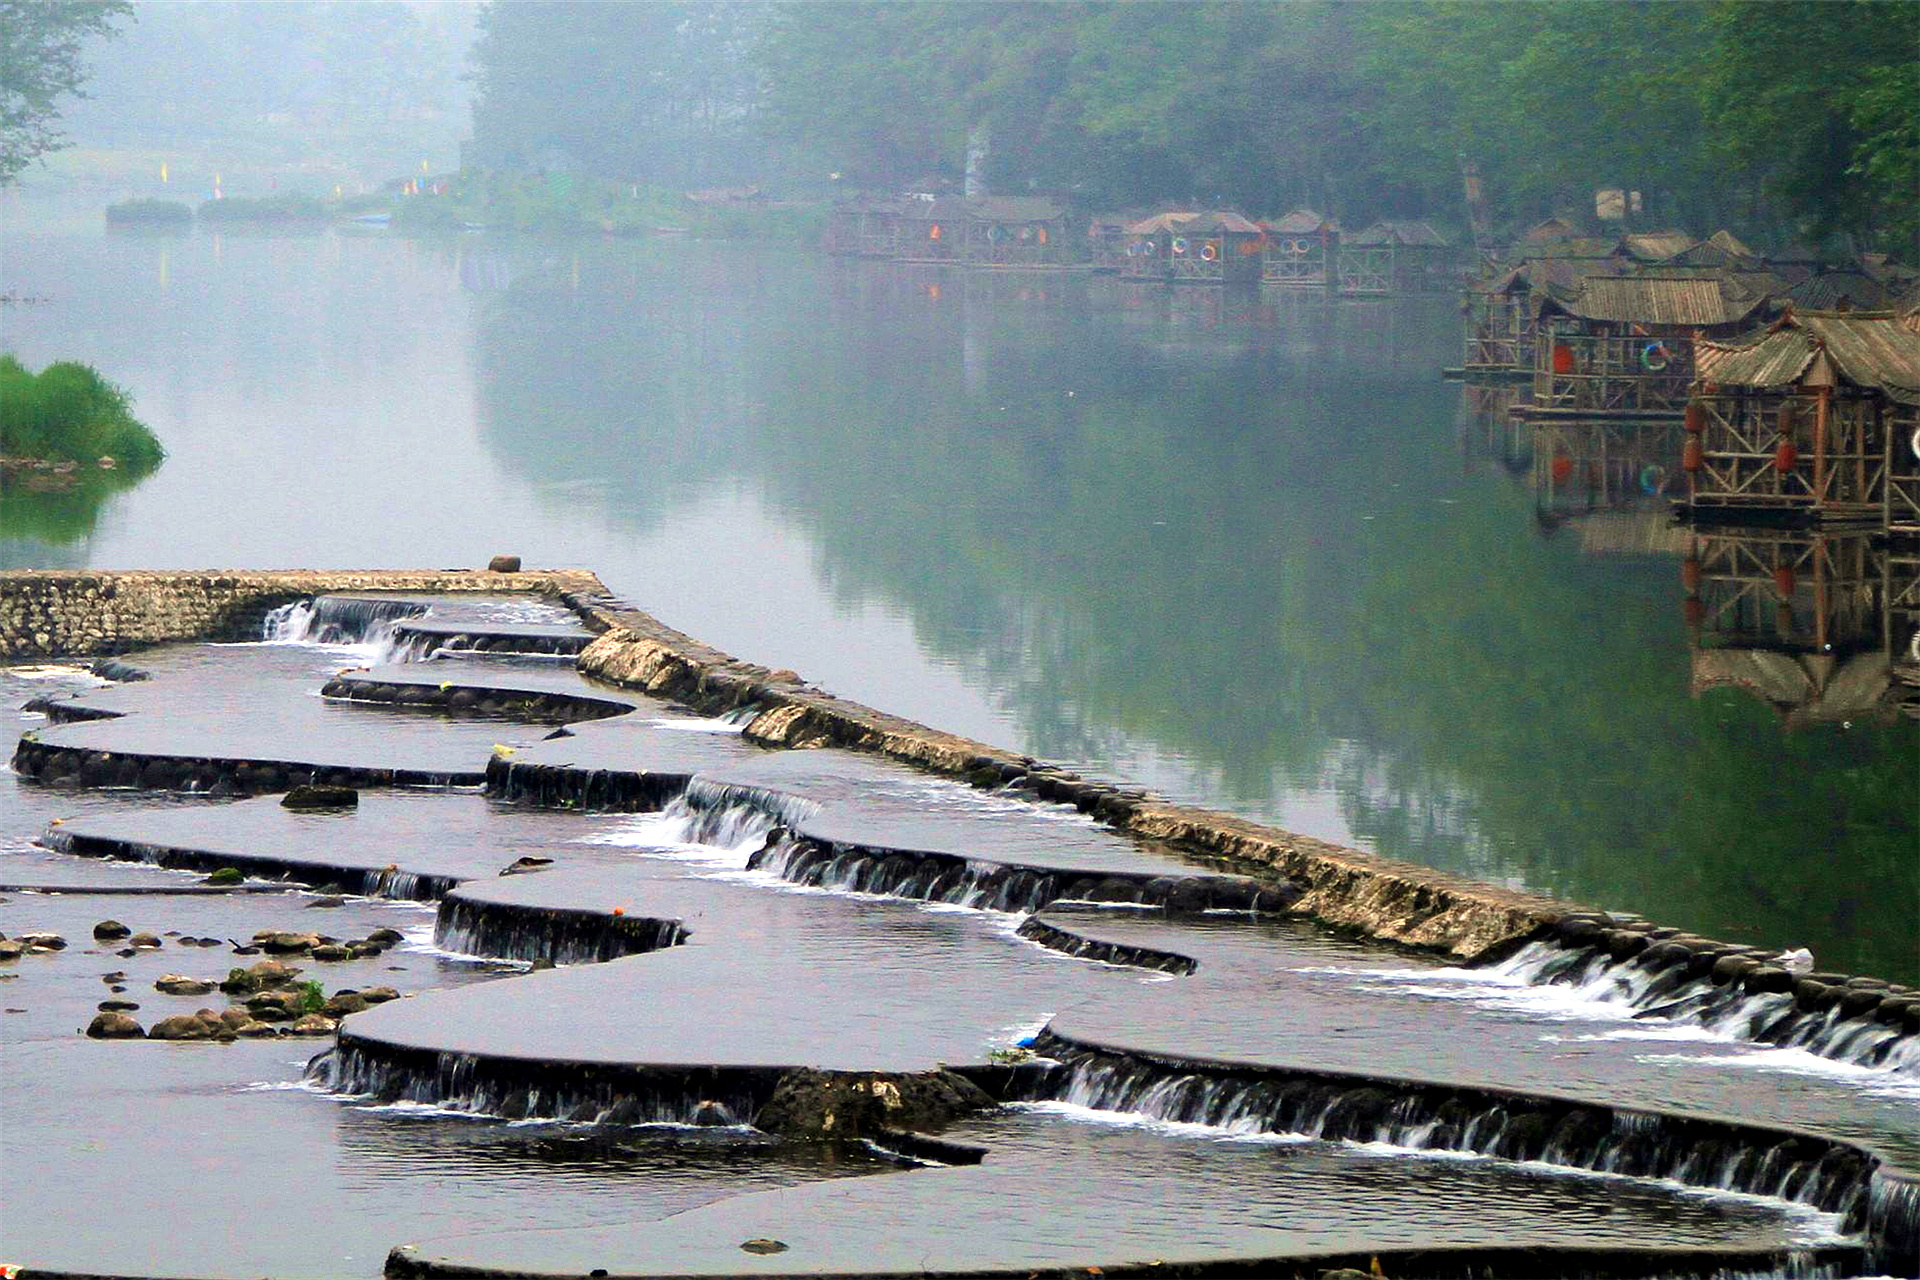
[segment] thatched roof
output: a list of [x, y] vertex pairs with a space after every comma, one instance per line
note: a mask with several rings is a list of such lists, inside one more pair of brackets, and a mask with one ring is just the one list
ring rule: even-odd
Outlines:
[[1627, 251], [1642, 261], [1658, 261], [1667, 259], [1690, 248], [1696, 243], [1693, 237], [1684, 231], [1670, 230], [1643, 234], [1628, 234], [1622, 238]]
[[1849, 268], [1840, 268], [1817, 273], [1787, 289], [1783, 295], [1795, 305], [1818, 311], [1851, 309], [1862, 310], [1881, 310], [1889, 307], [1893, 299], [1885, 286], [1863, 271]]
[[1725, 252], [1739, 257], [1751, 259], [1759, 256], [1752, 249], [1726, 229], [1722, 228], [1714, 233], [1703, 243], [1712, 245]]
[[1263, 231], [1259, 225], [1234, 212], [1221, 210], [1203, 213], [1181, 228], [1185, 233], [1199, 235], [1246, 234], [1258, 235]]
[[1445, 247], [1449, 242], [1428, 223], [1423, 221], [1380, 220], [1364, 230], [1344, 238], [1343, 243], [1361, 246], [1380, 244], [1393, 244], [1412, 247]]
[[1339, 231], [1337, 222], [1310, 209], [1298, 208], [1265, 225], [1267, 230], [1290, 235], [1314, 234], [1324, 230]]
[[1182, 229], [1189, 223], [1201, 215], [1196, 211], [1188, 212], [1169, 212], [1158, 214], [1131, 224], [1126, 227], [1128, 233], [1136, 235], [1154, 235]]
[[1762, 299], [1728, 287], [1719, 275], [1659, 276], [1590, 275], [1585, 278], [1575, 296], [1559, 304], [1563, 310], [1578, 318], [1599, 322], [1637, 323], [1669, 327], [1717, 327], [1742, 321], [1760, 306]]
[[1854, 387], [1878, 389], [1901, 403], [1920, 404], [1920, 335], [1891, 312], [1823, 312], [1790, 310], [1764, 332], [1737, 343], [1696, 342], [1695, 349], [1697, 376], [1704, 381], [1745, 387], [1772, 388], [1800, 385], [1820, 361], [1820, 371]]
[[968, 199], [965, 203], [967, 212], [977, 220], [1005, 224], [1037, 224], [1057, 221], [1065, 215], [1066, 207], [1051, 198], [1024, 196], [982, 196]]

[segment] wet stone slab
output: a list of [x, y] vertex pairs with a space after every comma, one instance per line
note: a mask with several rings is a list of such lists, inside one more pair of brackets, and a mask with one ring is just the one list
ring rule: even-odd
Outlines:
[[463, 658], [389, 664], [334, 676], [321, 687], [323, 698], [387, 706], [399, 711], [439, 711], [468, 716], [516, 717], [537, 722], [560, 722], [607, 717], [645, 710], [659, 717], [665, 708], [653, 700], [587, 680], [569, 666], [554, 664], [485, 663]]
[[1776, 1050], [1656, 1020], [1632, 1018], [1613, 1006], [1571, 999], [1564, 989], [1514, 982], [1491, 970], [1457, 969], [1417, 956], [1390, 958], [1298, 923], [1211, 918], [1178, 920], [1055, 909], [1037, 918], [1081, 939], [1191, 959], [1196, 971], [1176, 981], [1063, 1011], [1051, 1027], [1076, 1042], [1178, 1059], [1337, 1071], [1557, 1095], [1623, 1107], [1724, 1116], [1740, 1122], [1814, 1131], [1866, 1144], [1909, 1168], [1920, 1168], [1920, 1144], [1912, 1124], [1920, 1086], [1909, 1074], [1851, 1068], [1804, 1052]]
[[[1495, 1275], [1537, 1275], [1578, 1269], [1531, 1250], [1639, 1252], [1652, 1243], [1677, 1251], [1693, 1248], [1731, 1259], [1830, 1239], [1831, 1220], [1802, 1210], [1739, 1197], [1699, 1195], [1622, 1179], [1568, 1177], [1497, 1161], [1421, 1159], [1352, 1147], [1208, 1139], [1160, 1128], [1097, 1123], [1059, 1112], [1021, 1109], [962, 1123], [945, 1136], [989, 1148], [978, 1167], [924, 1169], [829, 1186], [815, 1185], [737, 1197], [661, 1220], [565, 1233], [512, 1230], [423, 1240], [399, 1253], [415, 1274], [607, 1275], [632, 1277], [1025, 1273], [1035, 1269], [1241, 1263], [1307, 1257], [1367, 1267], [1369, 1258], [1445, 1246], [1507, 1251], [1508, 1264]], [[754, 1240], [778, 1241], [778, 1252], [742, 1248]]]

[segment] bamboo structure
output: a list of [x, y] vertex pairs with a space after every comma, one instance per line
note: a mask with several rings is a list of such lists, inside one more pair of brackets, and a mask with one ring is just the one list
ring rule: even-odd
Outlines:
[[993, 270], [1038, 270], [1061, 269], [1076, 265], [1077, 254], [1070, 237], [1066, 207], [1046, 198], [987, 196], [965, 200], [962, 210], [962, 261], [971, 268]]
[[1262, 225], [1265, 236], [1261, 276], [1262, 283], [1279, 287], [1304, 288], [1330, 288], [1337, 282], [1337, 252], [1340, 230], [1337, 222], [1309, 209], [1296, 209], [1277, 220]]
[[1382, 220], [1356, 234], [1341, 238], [1337, 251], [1337, 273], [1340, 293], [1352, 296], [1390, 296], [1436, 291], [1458, 283], [1457, 259], [1448, 241], [1425, 222]]
[[[1914, 430], [1920, 430], [1920, 335], [1891, 313], [1789, 311], [1769, 328], [1739, 343], [1701, 342], [1697, 350], [1697, 381], [1685, 414], [1690, 435], [1682, 465], [1689, 475], [1689, 505], [1696, 518], [1793, 520], [1820, 523], [1873, 523], [1889, 529], [1914, 523], [1914, 490], [1906, 484]], [[1897, 487], [1888, 482], [1897, 473], [1904, 481]]]
[[1532, 475], [1537, 505], [1549, 510], [1614, 508], [1660, 501], [1684, 488], [1676, 461], [1681, 453], [1683, 433], [1679, 422], [1641, 423], [1609, 419], [1536, 421], [1531, 428], [1534, 437]]
[[1172, 244], [1180, 229], [1200, 216], [1197, 211], [1163, 213], [1134, 223], [1126, 228], [1125, 256], [1120, 265], [1121, 278], [1132, 281], [1165, 281], [1171, 277]]
[[1251, 283], [1259, 280], [1264, 242], [1261, 227], [1239, 215], [1225, 210], [1200, 214], [1176, 227], [1168, 240], [1166, 262], [1169, 281], [1178, 284], [1224, 284]]
[[1573, 298], [1540, 297], [1534, 349], [1532, 396], [1528, 411], [1534, 417], [1616, 418], [1643, 421], [1679, 421], [1693, 377], [1693, 343], [1699, 334], [1728, 336], [1764, 303], [1764, 297], [1750, 297], [1732, 288], [1718, 275], [1645, 276], [1595, 275], [1585, 278]]

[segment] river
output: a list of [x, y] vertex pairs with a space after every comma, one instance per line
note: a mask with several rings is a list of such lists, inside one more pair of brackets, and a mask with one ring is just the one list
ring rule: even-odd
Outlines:
[[1918, 724], [1838, 720], [1787, 729], [1776, 709], [1735, 688], [1695, 691], [1677, 554], [1586, 554], [1570, 531], [1542, 532], [1533, 496], [1460, 420], [1461, 391], [1437, 375], [1458, 358], [1459, 313], [1446, 297], [1389, 303], [1131, 290], [1111, 280], [944, 277], [778, 249], [686, 241], [408, 241], [375, 234], [120, 236], [9, 219], [0, 291], [30, 299], [0, 309], [5, 346], [28, 363], [83, 358], [126, 387], [172, 455], [160, 471], [83, 519], [37, 523], [32, 495], [6, 494], [0, 567], [327, 567], [477, 565], [504, 551], [537, 565], [591, 566], [617, 592], [692, 635], [883, 709], [1301, 832], [1742, 941], [1813, 948], [1821, 967], [1916, 980]]

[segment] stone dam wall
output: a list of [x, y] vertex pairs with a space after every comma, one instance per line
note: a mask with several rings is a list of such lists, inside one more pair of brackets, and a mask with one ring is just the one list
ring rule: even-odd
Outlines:
[[306, 596], [325, 593], [406, 592], [428, 593], [521, 592], [590, 594], [600, 588], [592, 574], [573, 572], [497, 572], [450, 569], [341, 572], [291, 571], [21, 571], [0, 574], [0, 658], [15, 660], [109, 655], [169, 641], [254, 639], [265, 614], [272, 608]]
[[1262, 877], [1289, 881], [1301, 895], [1293, 909], [1338, 929], [1473, 961], [1511, 951], [1564, 916], [1570, 905], [1303, 837], [1223, 813], [1174, 804], [1135, 787], [1087, 778], [1012, 751], [958, 736], [842, 699], [808, 684], [795, 673], [747, 663], [679, 632], [610, 595], [594, 575], [585, 571], [500, 572], [470, 570], [298, 571], [31, 571], [0, 574], [0, 658], [18, 660], [110, 654], [162, 642], [252, 637], [269, 608], [322, 592], [535, 592], [572, 607], [598, 636], [578, 658], [584, 675], [716, 712], [751, 706], [759, 710], [745, 730], [750, 739], [783, 749], [831, 746], [870, 752], [984, 786], [1016, 782], [1043, 799], [1071, 804], [1117, 828]]

